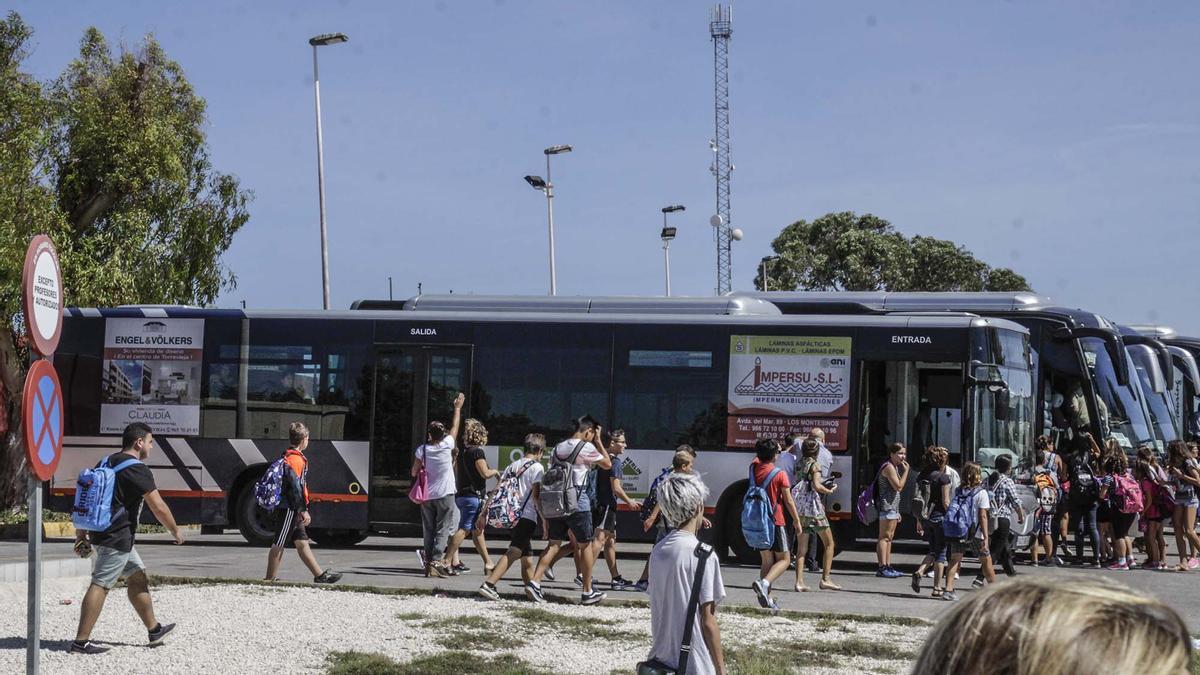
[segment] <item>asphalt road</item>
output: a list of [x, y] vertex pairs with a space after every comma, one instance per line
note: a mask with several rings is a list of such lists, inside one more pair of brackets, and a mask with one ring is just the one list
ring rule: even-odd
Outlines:
[[[840, 552], [834, 563], [834, 580], [844, 588], [843, 592], [817, 591], [802, 594], [793, 592], [794, 572], [790, 570], [777, 584], [776, 597], [782, 608], [806, 611], [905, 616], [936, 619], [951, 603], [931, 598], [926, 590], [920, 596], [911, 591], [908, 578], [886, 579], [875, 577], [874, 549]], [[419, 540], [374, 537], [348, 549], [316, 549], [320, 563], [345, 573], [344, 583], [390, 587], [431, 587], [468, 591], [477, 590], [482, 578], [482, 564], [469, 543], [464, 547], [462, 559], [473, 571], [450, 579], [427, 579], [421, 574], [415, 552]], [[174, 546], [165, 535], [140, 535], [136, 546], [152, 574], [262, 579], [268, 549], [249, 545], [238, 535], [202, 535], [192, 531], [185, 546]], [[1018, 574], [1053, 576], [1087, 574], [1117, 579], [1142, 592], [1155, 595], [1178, 610], [1196, 633], [1200, 627], [1200, 571], [1181, 573], [1135, 570], [1123, 572], [1064, 568], [1034, 568], [1018, 564]], [[722, 565], [728, 603], [758, 606], [750, 584], [757, 576], [757, 568]], [[558, 581], [543, 584], [547, 594], [576, 600], [579, 593], [572, 580], [575, 571], [569, 559], [557, 565]], [[650, 547], [644, 544], [621, 546], [620, 571], [626, 578], [637, 580]], [[900, 571], [912, 571], [922, 555], [919, 547], [899, 544], [893, 562]], [[294, 553], [288, 550], [279, 575], [283, 580], [308, 581], [307, 572]], [[25, 542], [0, 542], [0, 564], [25, 561]], [[48, 559], [72, 557], [71, 541], [62, 539], [45, 542], [42, 554]], [[520, 593], [519, 571], [511, 570], [499, 587], [502, 593]], [[968, 562], [959, 584], [960, 597], [970, 595], [975, 567]], [[596, 566], [597, 589], [606, 591], [609, 574], [603, 563]], [[610, 598], [644, 598], [636, 591], [610, 591]], [[490, 542], [493, 555], [499, 555], [505, 542]], [[820, 575], [808, 573], [805, 578], [814, 589]]]

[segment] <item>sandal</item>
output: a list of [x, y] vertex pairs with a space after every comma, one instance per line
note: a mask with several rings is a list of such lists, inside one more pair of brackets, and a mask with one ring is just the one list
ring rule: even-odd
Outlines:
[[796, 584], [794, 588], [795, 592], [807, 592], [811, 589], [806, 585], [802, 584]]
[[1180, 572], [1188, 572], [1189, 570], [1188, 566], [1184, 563], [1177, 565], [1173, 568], [1173, 571]]
[[842, 587], [830, 580], [821, 580], [818, 587], [822, 590], [842, 590]]
[[932, 591], [932, 597], [937, 598], [938, 598], [942, 597], [943, 591], [943, 589], [939, 588], [934, 588]]

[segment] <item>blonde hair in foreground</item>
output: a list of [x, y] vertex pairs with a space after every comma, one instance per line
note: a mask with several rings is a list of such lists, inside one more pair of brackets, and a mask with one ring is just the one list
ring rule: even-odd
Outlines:
[[912, 671], [914, 675], [988, 674], [999, 675], [1080, 675], [1092, 673], [1111, 675], [1142, 675], [1149, 672], [1187, 674], [1191, 657], [1191, 641], [1185, 624], [1175, 611], [1158, 600], [1138, 594], [1124, 585], [1099, 579], [1077, 578], [1011, 580], [991, 586], [960, 604], [939, 621], [921, 651]]

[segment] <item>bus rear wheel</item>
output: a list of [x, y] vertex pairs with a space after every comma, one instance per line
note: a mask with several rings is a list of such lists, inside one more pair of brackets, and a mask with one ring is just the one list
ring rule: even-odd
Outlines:
[[349, 548], [365, 540], [368, 535], [365, 531], [319, 528], [309, 530], [310, 537], [318, 546], [326, 548]]
[[237, 523], [239, 531], [247, 542], [256, 545], [267, 545], [273, 542], [274, 536], [274, 525], [272, 515], [258, 506], [254, 494], [255, 481], [246, 481], [239, 492], [236, 509]]

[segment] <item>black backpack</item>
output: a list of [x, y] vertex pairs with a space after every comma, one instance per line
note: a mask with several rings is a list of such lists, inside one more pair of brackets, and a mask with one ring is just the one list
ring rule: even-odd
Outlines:
[[1097, 479], [1091, 467], [1088, 459], [1085, 454], [1072, 463], [1071, 472], [1071, 483], [1069, 495], [1071, 502], [1080, 505], [1090, 505], [1096, 503], [1099, 499], [1099, 487]]

